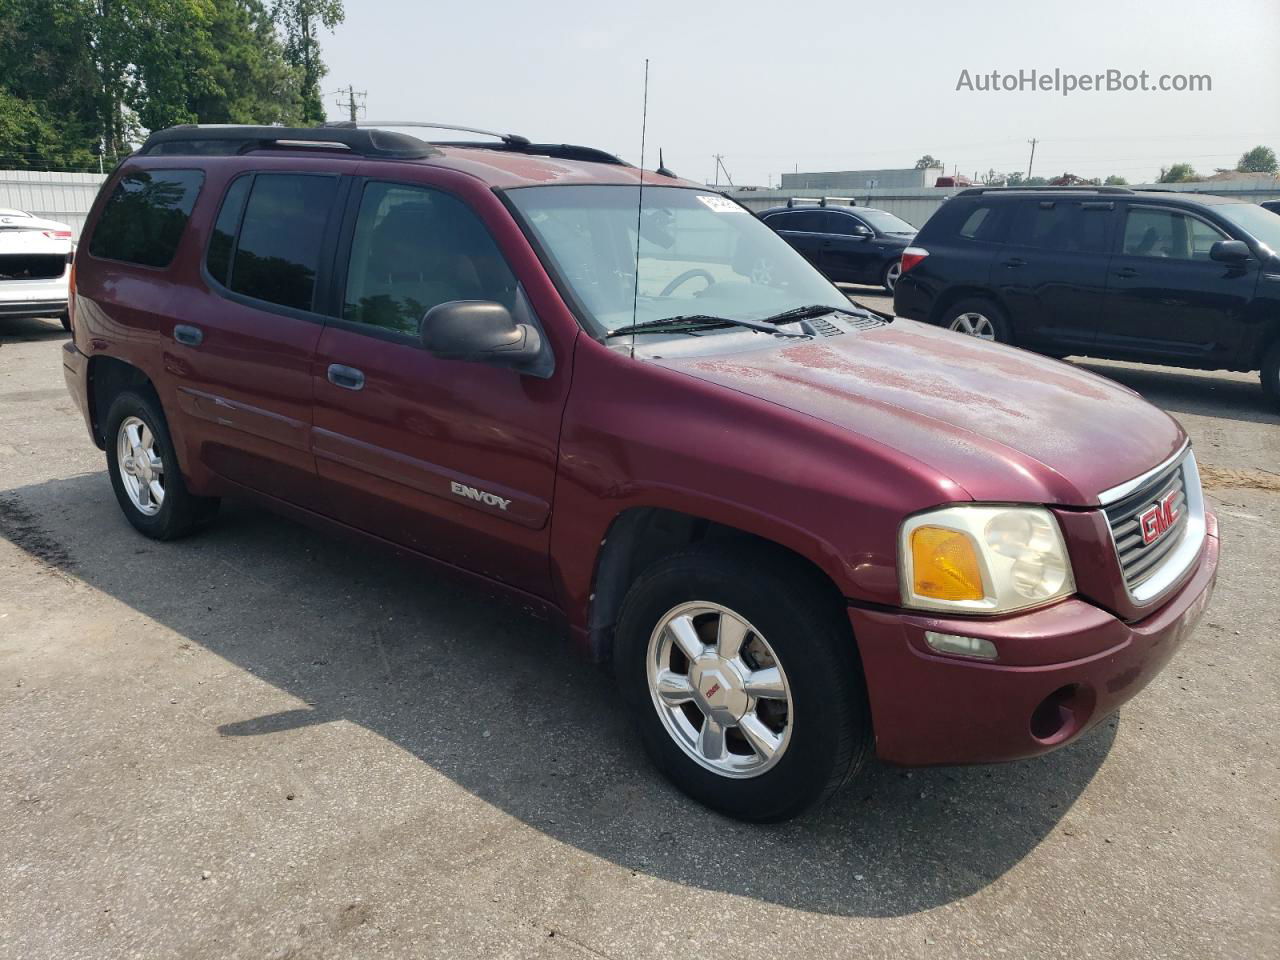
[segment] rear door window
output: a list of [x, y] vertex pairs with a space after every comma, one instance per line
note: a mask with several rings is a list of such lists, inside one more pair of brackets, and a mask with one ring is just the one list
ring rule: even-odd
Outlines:
[[1032, 201], [1021, 202], [1014, 228], [1012, 240], [1019, 245], [1058, 252], [1102, 254], [1107, 252], [1108, 228], [1112, 212], [1112, 204], [1102, 203], [1085, 205], [1078, 201], [1059, 200], [1049, 201]]
[[172, 260], [195, 203], [204, 178], [202, 170], [136, 170], [123, 175], [103, 207], [89, 244], [89, 252], [94, 257], [153, 267], [167, 267]]
[[850, 215], [833, 212], [825, 212], [820, 215], [822, 218], [820, 232], [848, 236], [865, 236], [871, 233], [870, 229], [857, 218]]
[[[229, 272], [224, 284], [236, 293], [281, 306], [308, 311], [313, 310], [316, 278], [325, 231], [337, 185], [337, 177], [326, 175], [258, 173], [254, 176], [229, 258]], [[224, 260], [217, 233], [228, 235], [235, 218], [234, 183], [220, 212], [210, 252], [210, 271], [216, 278]]]

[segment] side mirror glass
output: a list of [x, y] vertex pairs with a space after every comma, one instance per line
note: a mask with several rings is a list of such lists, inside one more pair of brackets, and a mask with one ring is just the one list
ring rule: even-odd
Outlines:
[[436, 305], [426, 313], [420, 324], [420, 341], [427, 351], [442, 359], [520, 366], [538, 360], [543, 351], [542, 337], [536, 327], [527, 323], [517, 323], [508, 309], [502, 304], [492, 301], [452, 301]]
[[1226, 263], [1240, 263], [1249, 259], [1251, 255], [1250, 249], [1245, 242], [1238, 240], [1224, 240], [1213, 242], [1209, 252], [1210, 259]]

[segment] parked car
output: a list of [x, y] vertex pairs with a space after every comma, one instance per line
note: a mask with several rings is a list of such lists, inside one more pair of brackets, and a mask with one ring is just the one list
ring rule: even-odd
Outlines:
[[1073, 354], [1214, 370], [1259, 371], [1267, 395], [1280, 404], [1280, 220], [1256, 204], [1206, 195], [1096, 187], [1044, 189], [980, 188], [963, 191], [939, 207], [902, 258], [903, 275], [894, 294], [896, 314], [1053, 355]]
[[738, 818], [781, 820], [828, 796], [874, 752], [905, 765], [999, 761], [1038, 755], [1072, 741], [1111, 714], [1162, 669], [1202, 615], [1217, 576], [1218, 540], [1186, 434], [1175, 420], [1111, 381], [1040, 356], [861, 311], [744, 207], [686, 180], [641, 171], [597, 150], [518, 139], [447, 145], [349, 124], [315, 129], [184, 126], [156, 133], [107, 179], [89, 215], [72, 297], [74, 339], [63, 348], [64, 371], [128, 523], [155, 540], [177, 538], [214, 519], [221, 496], [250, 496], [301, 519], [392, 545], [436, 571], [472, 578], [561, 623], [590, 657], [612, 660], [621, 695], [655, 764], [692, 797]]
[[886, 211], [866, 206], [830, 205], [825, 203], [821, 206], [799, 206], [771, 208], [760, 213], [759, 217], [832, 281], [861, 284], [882, 285], [892, 294], [899, 274], [901, 253], [912, 241], [916, 234], [916, 227]]
[[21, 210], [0, 208], [0, 317], [59, 317], [65, 328], [70, 329], [67, 312], [68, 280], [73, 250], [73, 232], [67, 224], [35, 217]]

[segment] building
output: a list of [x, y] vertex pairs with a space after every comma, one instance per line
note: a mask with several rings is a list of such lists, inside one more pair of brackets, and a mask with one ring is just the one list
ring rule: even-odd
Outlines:
[[786, 190], [862, 191], [879, 188], [908, 188], [931, 187], [944, 172], [941, 167], [922, 168], [865, 170], [825, 172], [802, 172], [782, 174], [780, 188]]

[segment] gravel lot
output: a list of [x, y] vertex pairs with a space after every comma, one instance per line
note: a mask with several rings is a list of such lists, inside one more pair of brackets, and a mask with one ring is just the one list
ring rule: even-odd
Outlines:
[[837, 803], [793, 824], [758, 828], [724, 820], [687, 802], [651, 770], [625, 722], [607, 672], [579, 661], [552, 631], [486, 596], [440, 582], [373, 549], [338, 542], [243, 504], [227, 504], [220, 523], [201, 537], [165, 546], [141, 539], [120, 516], [96, 451], [62, 385], [56, 322], [0, 320], [0, 904], [0, 958], [669, 957], [1280, 957], [1277, 587], [1280, 517], [1280, 418], [1264, 410], [1256, 378], [1088, 362], [1178, 415], [1195, 440], [1225, 539], [1219, 591], [1196, 637], [1148, 691], [1086, 739], [1047, 758], [997, 767], [904, 771], [875, 765]]

